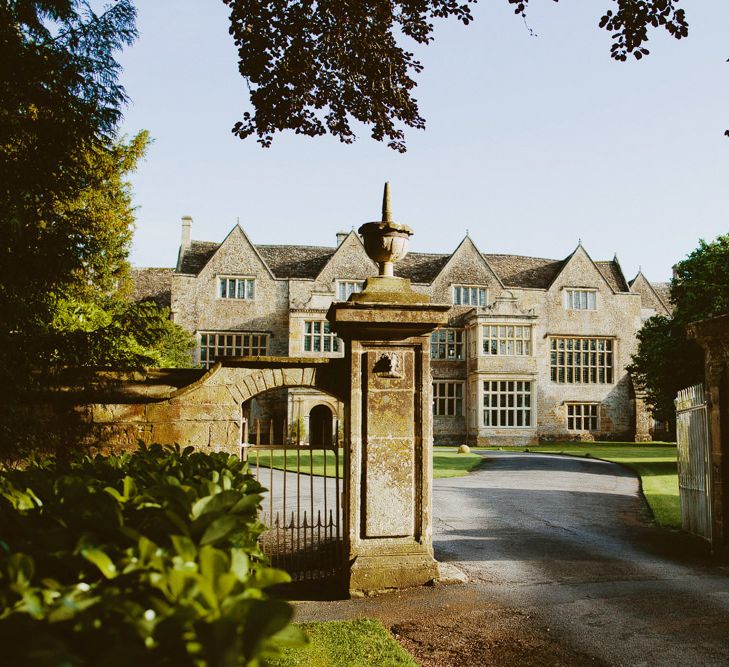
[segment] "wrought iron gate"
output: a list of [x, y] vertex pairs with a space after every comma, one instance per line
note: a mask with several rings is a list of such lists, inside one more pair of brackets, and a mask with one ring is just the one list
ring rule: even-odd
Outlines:
[[279, 430], [272, 420], [255, 420], [250, 434], [248, 424], [244, 422], [243, 439], [243, 455], [256, 479], [268, 490], [264, 498], [260, 519], [268, 527], [261, 539], [261, 546], [273, 565], [287, 571], [294, 581], [337, 580], [345, 573], [346, 555], [344, 549], [341, 466], [342, 456], [336, 428], [329, 442], [312, 445], [301, 443], [300, 427], [297, 423], [296, 433], [288, 435], [285, 420]]
[[683, 529], [709, 540], [712, 538], [710, 452], [706, 402], [702, 385], [696, 385], [680, 391], [675, 401], [677, 416], [677, 452], [679, 487]]

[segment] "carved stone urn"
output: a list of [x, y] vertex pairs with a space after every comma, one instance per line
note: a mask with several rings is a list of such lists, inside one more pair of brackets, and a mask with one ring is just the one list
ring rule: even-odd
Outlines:
[[430, 299], [427, 295], [414, 292], [408, 279], [394, 276], [394, 263], [407, 256], [409, 240], [414, 231], [407, 225], [397, 223], [392, 220], [391, 204], [389, 183], [385, 183], [382, 210], [382, 220], [364, 224], [358, 229], [368, 256], [378, 265], [379, 275], [366, 279], [363, 291], [351, 294], [348, 301], [354, 303], [380, 303], [403, 304], [429, 303]]
[[389, 182], [386, 182], [384, 190], [382, 212], [382, 220], [364, 224], [358, 230], [363, 239], [365, 249], [369, 257], [378, 264], [380, 277], [394, 277], [394, 263], [407, 256], [409, 237], [414, 233], [409, 226], [397, 223], [392, 220], [390, 192]]

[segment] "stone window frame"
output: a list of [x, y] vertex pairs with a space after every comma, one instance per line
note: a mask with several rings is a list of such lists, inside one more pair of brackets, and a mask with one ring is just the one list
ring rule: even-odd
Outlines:
[[[488, 302], [488, 292], [487, 288], [481, 285], [461, 284], [452, 284], [452, 303], [455, 305], [463, 305], [477, 307], [485, 307]], [[464, 294], [468, 294], [468, 299], [466, 303], [463, 298]], [[479, 303], [472, 303], [474, 295], [475, 290], [475, 299]]]
[[[431, 360], [461, 361], [465, 360], [466, 356], [465, 330], [463, 328], [447, 327], [441, 327], [431, 333]], [[449, 340], [452, 333], [453, 339]]]
[[565, 403], [566, 407], [566, 422], [568, 431], [599, 431], [600, 420], [599, 409], [600, 404], [596, 402], [589, 402], [571, 401]]
[[566, 310], [589, 311], [598, 311], [598, 290], [595, 288], [579, 287], [564, 287], [564, 306]]
[[507, 377], [503, 378], [490, 378], [480, 380], [480, 394], [481, 426], [486, 428], [509, 429], [533, 429], [536, 424], [536, 404], [535, 395], [536, 383], [534, 378], [518, 377]]
[[[270, 333], [251, 331], [212, 331], [207, 330], [197, 332], [199, 361], [203, 367], [210, 368], [220, 357], [239, 356], [250, 357], [267, 356], [270, 348]], [[209, 337], [215, 337], [211, 346]], [[215, 351], [212, 359], [210, 353], [211, 349]], [[221, 353], [216, 351], [221, 349], [225, 352]]]
[[337, 293], [337, 301], [346, 301], [352, 293], [357, 293], [361, 292], [364, 286], [364, 280], [341, 279], [336, 281], [337, 285], [336, 293]]
[[[550, 381], [555, 384], [615, 384], [615, 361], [617, 354], [617, 341], [614, 337], [606, 336], [567, 336], [551, 335], [549, 347], [550, 351]], [[565, 345], [560, 349], [560, 341]], [[602, 342], [604, 349], [599, 349]]]
[[[533, 324], [523, 324], [495, 322], [480, 324], [481, 337], [480, 356], [533, 356]], [[521, 330], [521, 335], [517, 336], [517, 330]], [[528, 330], [528, 338], [523, 334]], [[522, 351], [518, 352], [520, 347]]]
[[433, 386], [433, 415], [437, 417], [463, 417], [464, 393], [465, 381], [439, 380], [434, 380], [432, 384]]
[[[331, 330], [329, 321], [325, 319], [307, 319], [302, 322], [303, 330], [302, 348], [305, 353], [333, 354], [341, 352], [341, 342], [334, 332]], [[319, 349], [315, 349], [318, 345]]]
[[[238, 275], [230, 274], [216, 275], [216, 295], [217, 299], [227, 301], [231, 300], [252, 301], [256, 299], [256, 280], [255, 276]], [[231, 281], [234, 281], [233, 295], [228, 294]]]

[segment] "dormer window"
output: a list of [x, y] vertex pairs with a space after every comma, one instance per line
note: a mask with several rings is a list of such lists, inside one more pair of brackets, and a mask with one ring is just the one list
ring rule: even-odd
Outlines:
[[243, 277], [221, 276], [218, 281], [218, 297], [224, 299], [253, 300], [255, 297], [255, 278]]
[[597, 309], [597, 290], [580, 288], [578, 289], [571, 288], [565, 290], [565, 307], [569, 310], [589, 310], [593, 311]]
[[486, 289], [482, 287], [461, 285], [453, 285], [453, 303], [457, 305], [486, 306]]
[[362, 291], [363, 285], [363, 281], [340, 280], [342, 281], [338, 281], [338, 299], [341, 301], [346, 301], [352, 293], [357, 293]]

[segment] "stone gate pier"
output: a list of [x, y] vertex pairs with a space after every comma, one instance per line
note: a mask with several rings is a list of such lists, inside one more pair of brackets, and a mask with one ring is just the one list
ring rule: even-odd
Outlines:
[[432, 547], [432, 381], [430, 369], [430, 332], [447, 323], [448, 304], [431, 304], [428, 297], [414, 292], [407, 279], [393, 277], [393, 263], [405, 256], [411, 229], [391, 221], [388, 188], [386, 184], [382, 221], [364, 224], [360, 229], [368, 253], [380, 266], [380, 275], [367, 280], [362, 292], [353, 294], [347, 302], [333, 304], [327, 315], [333, 329], [345, 342], [345, 422], [347, 449], [345, 455], [345, 514], [347, 518], [350, 571], [349, 590], [354, 594], [420, 585], [439, 577]]

